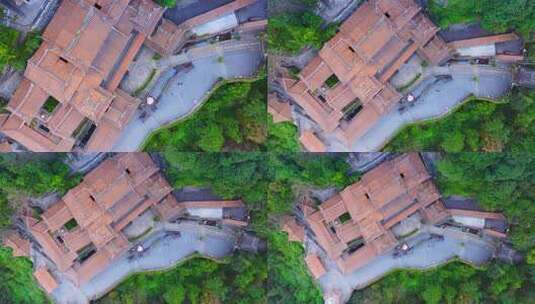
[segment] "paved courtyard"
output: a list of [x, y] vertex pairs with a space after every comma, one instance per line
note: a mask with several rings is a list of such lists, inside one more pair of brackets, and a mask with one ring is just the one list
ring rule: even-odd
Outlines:
[[[247, 78], [255, 76], [262, 63], [264, 55], [262, 46], [259, 41], [245, 41], [228, 45], [224, 47], [212, 46], [197, 50], [198, 54], [192, 58], [193, 68], [189, 70], [179, 70], [175, 75], [172, 69], [170, 74], [163, 73], [164, 77], [170, 77], [163, 89], [158, 101], [156, 110], [144, 119], [140, 118], [140, 109], [127, 126], [113, 148], [114, 152], [128, 152], [137, 151], [149, 134], [160, 127], [188, 116], [202, 105], [206, 98], [217, 82], [223, 79]], [[188, 53], [161, 60], [171, 64], [178, 65], [189, 61]]]
[[[491, 259], [495, 250], [494, 244], [490, 242], [468, 234], [452, 230], [426, 226], [422, 230], [422, 232], [409, 239], [407, 242], [410, 246], [414, 246], [412, 250], [406, 255], [398, 257], [394, 257], [391, 252], [381, 256], [366, 266], [352, 273], [343, 275], [337, 268], [333, 261], [324, 258], [328, 272], [324, 275], [318, 281], [323, 292], [335, 289], [341, 290], [342, 298], [346, 301], [350, 298], [351, 294], [354, 289], [361, 289], [375, 282], [390, 272], [397, 269], [418, 269], [422, 270], [436, 267], [453, 259], [457, 258], [475, 265], [483, 265]], [[440, 234], [444, 236], [444, 240], [430, 239], [430, 233]]]
[[[91, 300], [101, 297], [130, 275], [135, 273], [169, 269], [186, 260], [194, 254], [198, 254], [209, 258], [220, 259], [232, 253], [236, 242], [236, 234], [230, 229], [222, 230], [217, 228], [190, 223], [175, 224], [171, 223], [159, 223], [153, 230], [155, 231], [140, 243], [145, 248], [145, 252], [132, 258], [132, 253], [126, 253], [117, 259], [104, 271], [96, 276], [92, 280], [78, 288], [69, 283], [65, 282], [51, 294], [53, 298], [58, 304], [84, 304]], [[180, 231], [180, 236], [175, 235], [172, 231]]]
[[[400, 105], [396, 106], [391, 112], [385, 115], [363, 136], [350, 144], [350, 151], [362, 152], [378, 151], [404, 127], [409, 124], [442, 117], [450, 113], [459, 106], [471, 95], [482, 98], [496, 99], [502, 96], [510, 89], [512, 82], [512, 75], [508, 68], [463, 64], [453, 64], [445, 67], [435, 67], [428, 69], [421, 82], [410, 92], [418, 98], [413, 105], [400, 110]], [[349, 148], [330, 135], [326, 136], [330, 142], [329, 151], [345, 151]], [[444, 75], [450, 75], [451, 79], [439, 79]]]

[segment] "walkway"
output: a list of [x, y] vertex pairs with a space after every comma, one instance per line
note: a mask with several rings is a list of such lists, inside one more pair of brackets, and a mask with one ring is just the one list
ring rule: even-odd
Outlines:
[[[469, 234], [452, 230], [428, 226], [422, 229], [423, 232], [411, 238], [408, 242], [410, 246], [416, 246], [406, 255], [395, 258], [391, 252], [381, 256], [366, 266], [350, 274], [342, 274], [336, 267], [332, 261], [326, 263], [328, 272], [319, 279], [320, 286], [324, 292], [334, 289], [339, 289], [342, 293], [342, 298], [346, 301], [350, 298], [351, 294], [354, 289], [361, 289], [377, 281], [390, 272], [399, 269], [418, 269], [423, 270], [436, 267], [458, 257], [460, 259], [475, 265], [483, 265], [491, 259], [495, 250], [494, 244]], [[445, 240], [429, 239], [430, 232], [443, 235]]]
[[[429, 68], [423, 81], [411, 93], [418, 98], [413, 105], [402, 110], [399, 105], [390, 112], [382, 117], [365, 135], [350, 144], [351, 151], [361, 152], [378, 151], [402, 129], [409, 124], [427, 120], [440, 118], [450, 113], [460, 105], [471, 95], [481, 98], [497, 99], [502, 96], [510, 89], [512, 82], [512, 74], [508, 69], [489, 66], [462, 64], [453, 64], [449, 66]], [[343, 146], [333, 144], [329, 149], [334, 150], [344, 150]], [[450, 75], [452, 79], [439, 79], [432, 76]]]
[[[169, 223], [160, 223], [154, 228], [154, 232], [140, 243], [146, 249], [143, 255], [133, 258], [129, 258], [130, 253], [126, 253], [113, 262], [106, 270], [96, 276], [89, 282], [77, 288], [69, 284], [63, 284], [52, 293], [53, 300], [60, 304], [84, 304], [91, 300], [99, 298], [119, 284], [126, 278], [135, 273], [170, 269], [183, 262], [196, 253], [211, 258], [220, 259], [231, 254], [238, 238], [231, 229], [222, 230], [214, 227], [188, 223], [173, 224]], [[180, 231], [180, 236], [168, 232], [170, 231]], [[72, 295], [78, 295], [78, 300], [73, 301]]]
[[113, 148], [114, 152], [128, 152], [137, 151], [148, 136], [158, 128], [175, 121], [191, 115], [204, 101], [218, 81], [222, 79], [248, 78], [254, 76], [262, 64], [264, 55], [261, 41], [242, 40], [213, 45], [208, 45], [190, 50], [185, 54], [181, 54], [160, 60], [158, 68], [178, 65], [191, 61], [194, 69], [186, 70], [181, 70], [168, 81], [157, 103], [157, 109], [144, 119], [140, 119], [139, 110], [125, 129]]

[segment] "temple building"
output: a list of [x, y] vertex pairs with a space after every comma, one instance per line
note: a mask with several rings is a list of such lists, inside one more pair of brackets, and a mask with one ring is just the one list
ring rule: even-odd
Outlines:
[[36, 53], [28, 60], [23, 80], [8, 104], [9, 115], [0, 116], [0, 131], [20, 143], [31, 151], [70, 151], [74, 149], [86, 151], [104, 151], [109, 150], [134, 113], [140, 101], [121, 90], [119, 85], [132, 61], [149, 35], [153, 32], [165, 10], [151, 0], [64, 0], [41, 36], [43, 41]]
[[[386, 254], [401, 244], [404, 237], [418, 230], [421, 224], [437, 225], [446, 224], [452, 226], [471, 228], [485, 236], [501, 238], [506, 238], [507, 224], [503, 214], [464, 209], [458, 206], [445, 206], [441, 196], [419, 154], [412, 153], [398, 156], [382, 163], [362, 176], [360, 180], [314, 208], [309, 205], [302, 206], [304, 215], [314, 239], [321, 247], [329, 258], [336, 263], [341, 273], [350, 273], [365, 266], [379, 256]], [[290, 240], [302, 242], [303, 236], [295, 237], [304, 227], [285, 217], [283, 224], [283, 230], [288, 232]], [[319, 278], [325, 271], [319, 255], [309, 254], [305, 262], [311, 267], [311, 272], [315, 278]]]
[[[135, 244], [128, 231], [135, 221], [146, 212], [150, 212], [161, 221], [169, 221], [180, 217], [206, 220], [242, 228], [248, 224], [249, 216], [244, 205], [240, 200], [200, 201], [178, 202], [172, 193], [173, 189], [149, 155], [144, 153], [122, 153], [107, 159], [84, 177], [81, 183], [67, 192], [63, 197], [49, 207], [38, 219], [28, 216], [24, 220], [36, 248], [50, 259], [53, 265], [39, 265], [34, 275], [41, 285], [49, 294], [59, 283], [57, 271], [79, 286], [88, 282], [95, 276], [107, 268], [114, 260], [127, 252]], [[33, 247], [27, 237], [23, 238], [13, 230], [4, 237], [3, 244], [13, 249], [14, 256], [29, 256]]]
[[318, 55], [302, 69], [297, 80], [287, 77], [282, 78], [282, 85], [309, 117], [313, 119], [324, 132], [334, 132], [345, 143], [350, 142], [361, 136], [385, 113], [391, 110], [396, 103], [403, 97], [388, 81], [415, 53], [431, 65], [444, 63], [450, 56], [446, 43], [436, 35], [439, 29], [421, 12], [421, 8], [412, 0], [369, 0], [363, 2], [359, 7], [341, 26], [338, 33], [322, 47]]

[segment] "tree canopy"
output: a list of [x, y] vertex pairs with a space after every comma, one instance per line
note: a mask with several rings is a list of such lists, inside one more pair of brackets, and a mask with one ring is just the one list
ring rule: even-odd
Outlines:
[[[79, 182], [79, 177], [70, 175], [68, 166], [63, 163], [61, 155], [38, 155], [22, 154], [0, 154], [0, 232], [11, 224], [11, 217], [17, 208], [16, 204], [21, 196], [37, 196], [54, 191], [62, 193]], [[10, 249], [0, 246], [0, 294], [1, 292], [0, 303], [12, 304], [25, 303], [29, 304], [48, 303], [47, 299], [33, 278], [31, 262], [27, 258], [19, 257], [13, 257]]]
[[270, 18], [267, 29], [268, 35], [268, 47], [271, 52], [294, 55], [304, 48], [308, 46], [316, 48], [321, 48], [323, 44], [335, 34], [337, 25], [333, 25], [323, 26], [323, 19], [309, 11], [303, 12], [295, 12], [279, 14]]
[[266, 119], [258, 119], [266, 116], [266, 77], [253, 82], [237, 82], [227, 83], [216, 89], [210, 97], [198, 111], [186, 119], [170, 127], [158, 131], [150, 137], [144, 148], [147, 151], [162, 151], [169, 150], [203, 152], [262, 150], [266, 137]]
[[535, 152], [535, 90], [517, 89], [502, 99], [503, 103], [498, 104], [480, 100], [471, 100], [450, 115], [442, 119], [409, 126], [402, 130], [384, 149], [390, 151], [443, 151], [447, 152], [478, 151], [484, 152], [499, 151], [518, 151]]
[[320, 188], [335, 187], [340, 189], [355, 181], [359, 176], [349, 176], [349, 166], [344, 159], [347, 155], [343, 153], [337, 155], [305, 153], [271, 153], [268, 159], [269, 173], [268, 198], [266, 208], [269, 214], [271, 224], [265, 235], [269, 243], [268, 259], [269, 271], [269, 282], [268, 286], [270, 303], [322, 303], [323, 301], [319, 288], [310, 276], [304, 262], [304, 250], [301, 244], [294, 242], [289, 242], [287, 235], [280, 231], [278, 223], [280, 216], [291, 213], [299, 192], [307, 188]]
[[0, 246], [0, 303], [5, 304], [34, 304], [49, 303], [43, 291], [39, 289], [33, 277], [32, 270], [32, 263], [26, 258], [20, 257], [14, 258], [10, 249]]
[[259, 303], [265, 303], [265, 291], [264, 284], [267, 275], [266, 264], [264, 255], [257, 255], [236, 254], [222, 263], [200, 258], [195, 258], [184, 263], [169, 271], [152, 273], [140, 273], [131, 277], [95, 303], [105, 304], [118, 303], [152, 303], [156, 304], [205, 303], [234, 303], [238, 304]]
[[526, 36], [535, 29], [535, 3], [531, 0], [509, 0], [505, 4], [503, 0], [451, 0], [445, 1], [433, 0], [428, 4], [433, 18], [441, 27], [446, 27], [452, 24], [479, 21], [483, 27], [492, 32], [502, 32], [514, 30]]
[[49, 192], [55, 192], [63, 193], [68, 189], [79, 183], [79, 176], [70, 176], [69, 168], [62, 160], [62, 155], [56, 155], [52, 157], [33, 157], [29, 154], [24, 154], [0, 154], [0, 231], [10, 224], [10, 219], [12, 212], [16, 209], [13, 202], [18, 200], [20, 196], [39, 196]]
[[300, 145], [297, 138], [298, 133], [297, 128], [293, 123], [289, 122], [284, 122], [274, 123], [271, 114], [268, 114], [268, 134], [266, 144], [267, 151], [274, 152], [296, 152], [300, 151]]

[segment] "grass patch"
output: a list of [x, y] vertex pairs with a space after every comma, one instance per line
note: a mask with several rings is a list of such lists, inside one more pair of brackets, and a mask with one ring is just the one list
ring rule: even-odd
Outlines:
[[51, 95], [46, 101], [43, 106], [42, 108], [49, 113], [53, 113], [54, 109], [55, 110], [59, 103], [60, 102], [53, 97]]
[[77, 221], [73, 218], [72, 219], [68, 221], [68, 222], [64, 224], [64, 226], [68, 231], [72, 231], [73, 230], [77, 227], [78, 227], [78, 225]]
[[118, 286], [103, 297], [94, 302], [103, 304], [112, 303], [264, 303], [266, 293], [264, 289], [267, 267], [263, 256], [254, 256], [237, 254], [222, 261], [214, 260], [197, 255], [193, 255], [173, 268], [165, 271], [157, 271], [135, 274], [129, 277]]
[[335, 74], [333, 74], [325, 81], [325, 86], [326, 84], [329, 88], [333, 88], [334, 87], [340, 82], [338, 78]]

